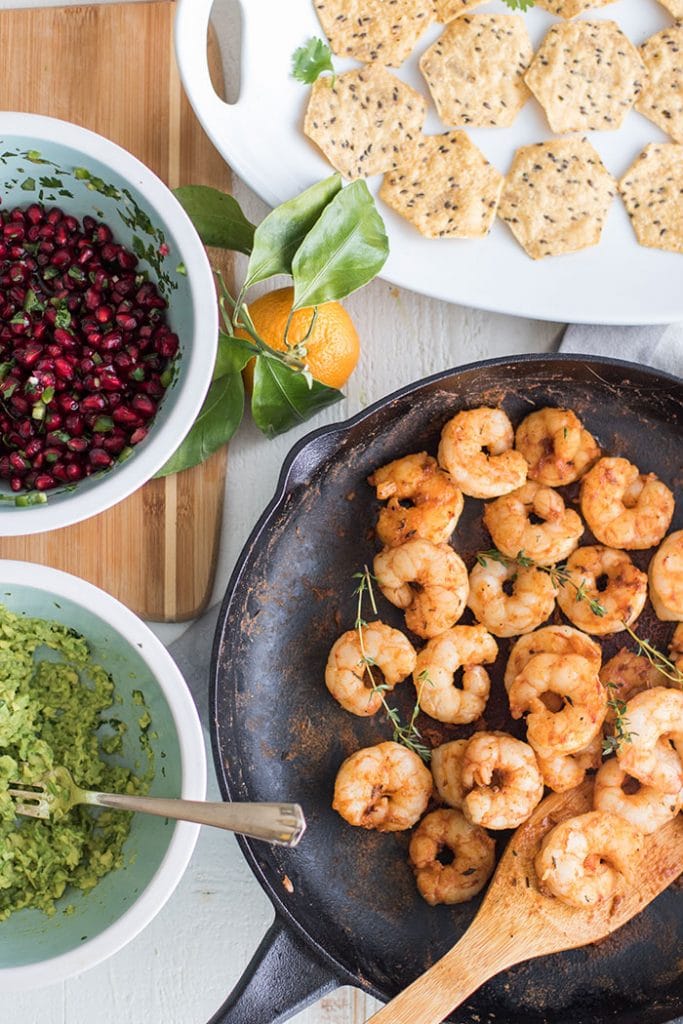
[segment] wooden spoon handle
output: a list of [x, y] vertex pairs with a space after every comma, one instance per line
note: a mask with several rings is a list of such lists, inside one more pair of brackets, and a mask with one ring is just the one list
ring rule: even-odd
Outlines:
[[515, 934], [515, 927], [509, 928], [505, 919], [494, 921], [488, 913], [476, 918], [461, 940], [426, 972], [379, 1011], [370, 1018], [367, 1024], [439, 1024], [473, 992], [487, 980], [504, 969], [533, 955], [519, 933]]

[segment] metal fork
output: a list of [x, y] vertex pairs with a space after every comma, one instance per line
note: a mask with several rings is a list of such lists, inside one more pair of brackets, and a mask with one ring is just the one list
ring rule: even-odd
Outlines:
[[127, 811], [143, 812], [163, 817], [194, 822], [221, 828], [275, 844], [292, 847], [297, 845], [307, 828], [301, 805], [290, 803], [217, 803], [105, 793], [80, 789], [66, 767], [59, 767], [46, 774], [37, 784], [10, 783], [8, 791], [14, 801], [17, 814], [37, 818], [49, 819], [56, 811], [65, 813], [75, 805], [85, 804]]

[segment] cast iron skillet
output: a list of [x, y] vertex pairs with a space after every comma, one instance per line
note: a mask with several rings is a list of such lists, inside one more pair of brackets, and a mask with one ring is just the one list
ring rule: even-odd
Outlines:
[[[407, 834], [383, 835], [349, 827], [330, 807], [335, 774], [343, 758], [356, 749], [392, 737], [384, 718], [357, 719], [338, 708], [323, 685], [324, 666], [332, 641], [355, 621], [352, 574], [371, 561], [376, 549], [372, 528], [378, 507], [365, 478], [374, 468], [405, 453], [426, 449], [434, 454], [443, 423], [460, 408], [502, 404], [515, 424], [536, 406], [562, 405], [574, 408], [608, 453], [625, 455], [645, 471], [654, 471], [680, 494], [682, 475], [683, 381], [633, 364], [593, 357], [527, 356], [481, 362], [440, 374], [395, 393], [345, 423], [314, 432], [296, 446], [284, 464], [276, 495], [249, 538], [230, 581], [217, 626], [211, 680], [211, 718], [214, 758], [225, 799], [301, 801], [309, 823], [302, 845], [291, 852], [242, 839], [240, 846], [275, 908], [275, 921], [235, 990], [213, 1020], [214, 1024], [276, 1024], [339, 984], [352, 984], [386, 1000], [426, 969], [462, 935], [478, 907], [478, 900], [460, 906], [429, 908], [418, 895], [406, 860]], [[522, 964], [489, 982], [450, 1019], [459, 1023], [542, 1024], [661, 1024], [683, 1013], [681, 890], [673, 887], [627, 927], [595, 946]], [[470, 566], [475, 552], [491, 545], [481, 525], [481, 503], [469, 499], [453, 542]], [[486, 718], [488, 728], [511, 728], [500, 679], [510, 641], [501, 641]], [[639, 619], [640, 633], [666, 645], [674, 625], [657, 623], [649, 609]], [[472, 728], [442, 726], [426, 718], [421, 725], [432, 744], [472, 732]], [[391, 694], [406, 716], [415, 698], [408, 682]], [[402, 615], [380, 596], [380, 617], [404, 629]], [[624, 634], [606, 643], [606, 657], [622, 646]], [[679, 501], [672, 529], [683, 528], [683, 502]], [[640, 567], [646, 566], [652, 551], [634, 555]]]

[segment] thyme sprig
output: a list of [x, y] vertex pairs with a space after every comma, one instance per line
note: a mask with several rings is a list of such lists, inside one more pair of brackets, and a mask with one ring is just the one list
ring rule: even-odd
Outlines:
[[[618, 753], [623, 743], [632, 743], [632, 738], [638, 734], [629, 731], [629, 721], [626, 716], [627, 702], [613, 695], [607, 702], [608, 708], [614, 711], [615, 717], [613, 734], [603, 737], [602, 750], [604, 756]], [[609, 681], [606, 685], [608, 689], [618, 690], [618, 684]]]
[[485, 567], [489, 558], [504, 565], [517, 565], [523, 568], [535, 568], [547, 574], [556, 588], [569, 585], [576, 591], [576, 600], [588, 602], [590, 609], [596, 616], [603, 617], [607, 611], [598, 600], [589, 598], [586, 591], [586, 582], [576, 583], [569, 572], [565, 563], [549, 566], [542, 565], [525, 555], [521, 549], [514, 558], [505, 555], [496, 548], [477, 553], [476, 557], [479, 564]]
[[646, 640], [640, 638], [636, 633], [626, 622], [622, 622], [625, 629], [638, 646], [637, 654], [647, 658], [651, 665], [666, 678], [679, 686], [683, 687], [683, 672], [676, 667], [676, 665], [656, 648]]
[[393, 728], [393, 739], [415, 753], [425, 762], [429, 762], [431, 758], [431, 751], [422, 740], [422, 736], [415, 722], [420, 712], [420, 701], [424, 686], [431, 683], [427, 670], [423, 671], [418, 677], [417, 697], [408, 723], [404, 724], [397, 708], [392, 707], [387, 703], [385, 694], [389, 688], [386, 683], [377, 682], [372, 670], [376, 667], [376, 662], [366, 651], [364, 640], [364, 629], [368, 624], [363, 615], [363, 601], [366, 593], [374, 615], [378, 613], [374, 592], [373, 583], [374, 578], [365, 564], [362, 572], [354, 573], [353, 578], [359, 582], [354, 593], [357, 598], [355, 628], [358, 634], [361, 657], [360, 665], [364, 666], [371, 684], [370, 695], [379, 694], [383, 708]]

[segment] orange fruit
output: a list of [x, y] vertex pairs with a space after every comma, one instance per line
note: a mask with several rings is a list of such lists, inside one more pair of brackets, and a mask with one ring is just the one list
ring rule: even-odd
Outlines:
[[[345, 384], [357, 364], [360, 352], [359, 338], [350, 316], [339, 302], [330, 302], [319, 305], [315, 323], [305, 343], [307, 353], [305, 361], [314, 379], [331, 387], [340, 388]], [[284, 340], [285, 330], [293, 302], [294, 292], [292, 286], [268, 292], [248, 305], [249, 312], [257, 333], [267, 345], [278, 351], [285, 351], [287, 347]], [[314, 307], [299, 309], [292, 316], [287, 336], [288, 344], [293, 346], [302, 341], [310, 329]], [[244, 370], [245, 385], [248, 391], [252, 390], [255, 360], [251, 360]], [[245, 332], [237, 330], [237, 337], [249, 338]]]

